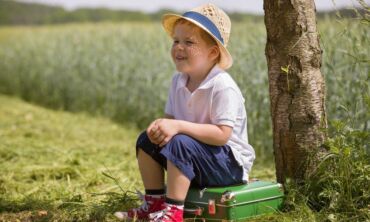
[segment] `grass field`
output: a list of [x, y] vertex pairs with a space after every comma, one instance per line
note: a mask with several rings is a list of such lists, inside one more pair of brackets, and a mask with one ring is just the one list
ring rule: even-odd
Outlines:
[[104, 196], [93, 197], [95, 193], [104, 193], [118, 190], [112, 180], [102, 175], [103, 172], [109, 173], [118, 178], [123, 189], [132, 190], [140, 185], [133, 154], [131, 150], [134, 145], [137, 129], [128, 127], [124, 128], [105, 119], [95, 119], [82, 114], [74, 115], [59, 111], [53, 111], [27, 104], [16, 99], [0, 96], [0, 103], [0, 170], [0, 208], [1, 214], [0, 219], [7, 221], [6, 216], [19, 213], [27, 215], [28, 211], [39, 210], [47, 210], [49, 218], [60, 218], [70, 221], [79, 218], [89, 218], [88, 214], [74, 215], [74, 211], [84, 211], [93, 206], [94, 201], [99, 200]]
[[[85, 113], [74, 114], [63, 111], [51, 110], [27, 103], [17, 98], [0, 95], [0, 222], [17, 221], [116, 221], [112, 214], [117, 210], [123, 210], [138, 204], [134, 191], [142, 188], [133, 150], [136, 137], [140, 130], [133, 126], [117, 124], [108, 119], [93, 117]], [[285, 207], [286, 212], [255, 218], [249, 221], [365, 221], [370, 218], [370, 210], [365, 207], [350, 217], [342, 217], [353, 210], [351, 205], [345, 205], [346, 211], [326, 210], [322, 212], [315, 212], [307, 206], [307, 198], [294, 189], [291, 189]], [[349, 196], [342, 196], [351, 202], [370, 199], [370, 189], [365, 186], [369, 180], [370, 172], [368, 159], [362, 162], [347, 158], [347, 163], [339, 159], [338, 165], [345, 165], [346, 172], [343, 167], [338, 169], [340, 178], [336, 178], [337, 172], [326, 172], [331, 175], [321, 179], [325, 185], [333, 185], [329, 180], [335, 180], [334, 185], [340, 188], [343, 181], [347, 184], [351, 183], [350, 191], [355, 191], [359, 187], [355, 181], [362, 180], [360, 188], [364, 190], [359, 198], [348, 192]], [[271, 181], [275, 181], [273, 161], [265, 162], [257, 161], [252, 170], [251, 177]], [[332, 205], [347, 203], [337, 198], [332, 201]], [[344, 192], [331, 189], [335, 195]], [[358, 165], [363, 163], [368, 165]], [[344, 179], [342, 175], [347, 175]]]
[[[86, 114], [73, 114], [61, 111], [54, 111], [26, 103], [16, 98], [0, 96], [0, 221], [14, 221], [21, 218], [26, 218], [30, 221], [36, 220], [76, 221], [88, 221], [113, 220], [111, 213], [118, 209], [124, 209], [126, 204], [132, 206], [135, 202], [129, 200], [136, 198], [130, 193], [125, 197], [127, 191], [141, 190], [142, 186], [136, 163], [134, 148], [138, 132], [137, 128], [126, 125], [119, 125], [107, 119], [92, 117]], [[268, 164], [256, 164], [250, 176], [274, 181], [274, 169], [272, 161]], [[117, 179], [116, 181], [103, 174], [107, 174]], [[48, 215], [43, 215], [45, 210]]]

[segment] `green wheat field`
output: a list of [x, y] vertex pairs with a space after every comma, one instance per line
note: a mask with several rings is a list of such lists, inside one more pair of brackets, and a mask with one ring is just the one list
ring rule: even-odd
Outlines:
[[[134, 149], [137, 135], [153, 119], [162, 115], [171, 78], [175, 70], [171, 62], [169, 53], [171, 41], [158, 23], [130, 23], [69, 24], [63, 25], [24, 27], [0, 27], [0, 221], [115, 221], [112, 212], [137, 205], [134, 189], [143, 189], [137, 167]], [[327, 91], [326, 106], [330, 126], [329, 134], [350, 128], [356, 131], [368, 132], [370, 121], [369, 107], [370, 101], [369, 77], [370, 33], [369, 25], [357, 20], [333, 19], [318, 21], [323, 52], [322, 71], [325, 78]], [[264, 52], [266, 37], [263, 21], [247, 20], [233, 25], [229, 49], [235, 60], [233, 67], [229, 71], [239, 85], [246, 100], [245, 105], [247, 110], [249, 139], [256, 151], [257, 157], [251, 177], [275, 181], [272, 145], [267, 68]], [[361, 185], [361, 199], [355, 199], [355, 194], [351, 194], [353, 209], [346, 211], [339, 201], [334, 209], [329, 206], [320, 212], [310, 207], [310, 201], [299, 200], [295, 194], [289, 194], [285, 210], [276, 214], [259, 217], [252, 221], [356, 221], [370, 221], [370, 189]], [[365, 149], [360, 167], [353, 169], [363, 170], [364, 179], [356, 185], [370, 180], [369, 137], [361, 137], [361, 145], [349, 147], [354, 151]], [[345, 148], [351, 142], [341, 143]], [[333, 136], [334, 145], [337, 138]]]

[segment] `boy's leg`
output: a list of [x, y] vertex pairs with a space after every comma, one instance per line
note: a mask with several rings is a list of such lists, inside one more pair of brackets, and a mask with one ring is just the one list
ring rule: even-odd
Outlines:
[[164, 183], [164, 170], [162, 166], [150, 156], [146, 153], [145, 153], [140, 147], [138, 151], [138, 157], [137, 157], [140, 172], [143, 183], [146, 190], [163, 190], [165, 186]]
[[117, 212], [114, 214], [118, 219], [125, 220], [147, 220], [149, 214], [163, 209], [164, 207], [165, 194], [164, 183], [164, 169], [166, 166], [166, 162], [165, 158], [160, 155], [157, 145], [151, 143], [145, 132], [143, 132], [139, 137], [137, 143], [136, 150], [138, 163], [140, 172], [143, 182], [145, 189], [145, 195], [140, 194], [139, 196], [143, 199], [143, 204], [137, 208], [130, 209], [126, 211], [121, 212]]
[[190, 180], [170, 161], [167, 161], [167, 191], [166, 196], [171, 199], [180, 201], [184, 201], [186, 197], [190, 184]]
[[184, 152], [188, 152], [183, 147], [187, 142], [187, 137], [175, 135], [171, 140], [166, 146], [162, 148], [161, 154], [165, 156], [167, 160], [167, 189], [165, 203], [165, 207], [163, 210], [149, 215], [150, 221], [171, 222], [183, 222], [183, 211], [185, 199], [190, 185], [191, 178], [181, 170], [185, 169], [176, 164], [183, 161], [186, 162], [190, 161], [190, 154], [186, 157], [182, 158], [177, 158], [179, 157], [173, 153]]
[[173, 137], [162, 149], [160, 153], [167, 158], [167, 191], [165, 204], [166, 208], [159, 212], [148, 215], [153, 221], [170, 222], [183, 222], [183, 209], [184, 203], [191, 181], [202, 187], [217, 185], [227, 185], [241, 182], [243, 171], [241, 167], [234, 159], [230, 147], [226, 146], [213, 146], [202, 143], [186, 135], [178, 134]]
[[150, 214], [149, 217], [150, 221], [157, 222], [183, 222], [183, 211], [186, 195], [190, 185], [190, 181], [171, 161], [167, 160], [167, 191], [165, 201], [164, 209], [160, 211]]

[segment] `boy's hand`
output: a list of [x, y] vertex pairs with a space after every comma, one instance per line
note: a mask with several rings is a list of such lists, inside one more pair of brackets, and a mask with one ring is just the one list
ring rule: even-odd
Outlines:
[[158, 125], [157, 127], [156, 122], [158, 120], [156, 120], [152, 122], [147, 129], [146, 132], [148, 136], [150, 141], [155, 144], [159, 144], [155, 141], [157, 141], [157, 135], [155, 134], [159, 133], [158, 129]]
[[176, 120], [170, 119], [157, 119], [151, 123], [147, 130], [147, 134], [152, 143], [158, 144], [161, 147], [165, 145], [171, 140], [174, 135], [178, 134], [179, 130], [178, 122]]

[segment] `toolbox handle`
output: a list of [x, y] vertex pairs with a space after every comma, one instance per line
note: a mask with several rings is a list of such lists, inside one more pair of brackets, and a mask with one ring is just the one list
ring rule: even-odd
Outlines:
[[184, 207], [184, 212], [189, 213], [187, 214], [192, 214], [197, 216], [201, 216], [203, 212], [203, 209], [199, 207], [195, 209], [185, 208]]

